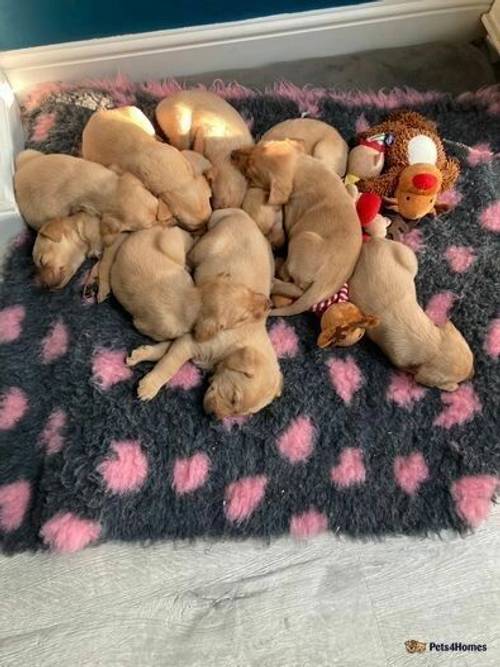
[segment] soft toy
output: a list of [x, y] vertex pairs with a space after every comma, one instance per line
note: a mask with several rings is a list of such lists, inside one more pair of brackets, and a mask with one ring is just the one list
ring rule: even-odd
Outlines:
[[[440, 192], [450, 189], [458, 178], [460, 171], [458, 160], [446, 156], [442, 142], [437, 132], [436, 125], [416, 112], [399, 112], [390, 116], [388, 120], [362, 133], [360, 146], [352, 150], [357, 152], [349, 163], [349, 172], [356, 168], [360, 179], [357, 185], [361, 191], [375, 193], [383, 197], [389, 209], [396, 211], [406, 219], [417, 220], [430, 213], [434, 214], [447, 208], [436, 204]], [[373, 174], [374, 166], [372, 152], [376, 150], [372, 141], [374, 136], [383, 136], [383, 171], [376, 173], [380, 166], [380, 160]]]
[[357, 211], [363, 231], [363, 240], [367, 241], [370, 237], [385, 238], [387, 230], [392, 221], [381, 215], [380, 212], [382, 204], [382, 199], [378, 194], [366, 192], [368, 193], [361, 193], [358, 198], [356, 204]]
[[355, 344], [364, 336], [366, 329], [379, 325], [379, 319], [370, 315], [364, 315], [360, 309], [351, 302], [346, 301], [337, 303], [329, 308], [322, 314], [320, 323], [321, 331], [316, 342], [320, 348], [332, 346], [343, 347], [347, 347]]

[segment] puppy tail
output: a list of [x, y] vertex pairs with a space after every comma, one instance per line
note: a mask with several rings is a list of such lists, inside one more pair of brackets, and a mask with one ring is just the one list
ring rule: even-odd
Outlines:
[[35, 158], [39, 157], [43, 155], [40, 151], [29, 149], [23, 151], [18, 154], [15, 160], [15, 166], [17, 171], [24, 165], [31, 160]]
[[270, 316], [290, 316], [300, 314], [309, 310], [316, 304], [338, 292], [342, 286], [350, 276], [352, 271], [343, 272], [333, 276], [329, 276], [327, 280], [322, 278], [321, 273], [315, 282], [294, 302], [288, 306], [272, 310], [271, 309]]

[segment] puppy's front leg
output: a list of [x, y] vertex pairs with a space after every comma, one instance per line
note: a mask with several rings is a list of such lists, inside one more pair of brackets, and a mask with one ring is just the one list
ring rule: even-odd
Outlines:
[[162, 358], [169, 348], [171, 344], [171, 340], [167, 342], [164, 342], [153, 345], [143, 345], [133, 350], [126, 360], [127, 366], [132, 367], [145, 361], [158, 361]]
[[159, 391], [173, 376], [181, 367], [185, 363], [193, 357], [195, 352], [195, 346], [193, 338], [189, 333], [175, 340], [165, 355], [148, 374], [143, 377], [138, 386], [138, 397], [144, 401], [148, 401], [155, 397]]
[[102, 303], [110, 293], [111, 289], [110, 284], [110, 280], [111, 268], [117, 253], [127, 234], [123, 233], [120, 233], [113, 242], [111, 246], [107, 246], [104, 248], [102, 256], [98, 264], [98, 285], [97, 302]]

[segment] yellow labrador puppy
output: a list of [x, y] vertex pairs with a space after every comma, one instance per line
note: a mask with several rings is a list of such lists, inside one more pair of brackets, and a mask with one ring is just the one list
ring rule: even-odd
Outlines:
[[198, 229], [206, 223], [211, 213], [210, 201], [211, 193], [209, 185], [203, 174], [210, 168], [210, 163], [200, 155], [190, 151], [181, 152], [174, 147], [156, 140], [153, 126], [142, 112], [136, 107], [128, 106], [115, 109], [97, 111], [91, 116], [84, 129], [82, 137], [82, 153], [85, 158], [109, 166], [115, 166], [136, 176], [154, 194], [160, 198], [164, 206], [162, 219], [175, 217], [182, 226], [191, 231]]
[[380, 320], [380, 325], [367, 330], [367, 334], [382, 350], [397, 367], [412, 373], [418, 383], [448, 391], [453, 391], [458, 388], [458, 383], [471, 378], [473, 374], [473, 354], [462, 335], [450, 321], [442, 326], [436, 326], [418, 304], [414, 280], [418, 269], [418, 263], [414, 252], [403, 244], [386, 239], [372, 239], [364, 244], [354, 273], [349, 282], [351, 301], [363, 311], [375, 313]]
[[37, 230], [46, 223], [57, 218], [65, 218], [77, 212], [83, 212], [102, 218], [103, 234], [115, 229], [135, 230], [152, 226], [159, 219], [163, 219], [157, 198], [150, 193], [134, 175], [127, 173], [118, 175], [113, 171], [99, 164], [64, 154], [55, 154], [45, 155], [35, 150], [26, 150], [17, 155], [14, 182], [17, 202], [22, 215], [30, 226]]
[[[340, 177], [318, 160], [304, 154], [302, 145], [293, 140], [261, 142], [254, 147], [240, 149], [233, 152], [233, 160], [248, 178], [252, 184], [269, 192], [268, 205], [283, 205], [285, 225], [289, 243], [287, 257], [280, 271], [280, 277], [286, 282], [278, 293], [293, 296], [300, 295], [293, 304], [271, 311], [273, 315], [295, 315], [308, 310], [315, 304], [337, 292], [352, 273], [359, 255], [362, 241], [361, 228], [353, 200], [347, 191]], [[288, 283], [291, 292], [285, 291]]]
[[260, 230], [269, 241], [271, 245], [276, 248], [282, 247], [286, 241], [283, 224], [283, 206], [273, 206], [268, 204], [268, 193], [261, 188], [253, 187], [249, 187], [243, 201], [242, 208], [256, 223]]
[[234, 149], [253, 144], [253, 138], [244, 120], [234, 108], [223, 99], [213, 93], [201, 90], [189, 90], [176, 93], [162, 100], [156, 110], [157, 121], [171, 144], [180, 149], [192, 149], [204, 155], [213, 166], [207, 173], [213, 192], [213, 209], [240, 207], [246, 192], [247, 186], [246, 180], [231, 162], [230, 156]]
[[56, 219], [44, 224], [39, 230], [33, 249], [33, 258], [37, 271], [37, 282], [42, 286], [54, 289], [59, 289], [65, 286], [77, 271], [86, 258], [99, 256], [103, 249], [99, 218], [85, 213], [78, 213], [66, 218]]
[[261, 138], [262, 142], [277, 140], [293, 139], [303, 142], [305, 153], [322, 161], [341, 177], [345, 176], [348, 156], [348, 147], [346, 142], [335, 128], [320, 120], [308, 118], [296, 118], [279, 123], [266, 132]]

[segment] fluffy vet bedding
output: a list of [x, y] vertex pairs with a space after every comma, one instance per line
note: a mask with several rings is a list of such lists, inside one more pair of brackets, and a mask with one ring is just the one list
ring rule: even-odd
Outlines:
[[[438, 322], [450, 315], [469, 341], [476, 356], [476, 377], [451, 394], [418, 386], [407, 375], [396, 371], [367, 339], [349, 349], [318, 350], [316, 343], [318, 321], [311, 315], [268, 321], [285, 378], [284, 394], [256, 416], [220, 423], [202, 413], [205, 379], [199, 369], [187, 364], [153, 402], [140, 404], [135, 394], [137, 382], [149, 365], [130, 371], [124, 364], [125, 352], [145, 341], [113, 298], [99, 306], [82, 299], [83, 269], [63, 292], [46, 292], [33, 285], [32, 234], [19, 236], [7, 261], [0, 296], [0, 531], [6, 553], [45, 547], [60, 551], [73, 551], [103, 540], [150, 540], [204, 536], [267, 537], [288, 533], [302, 538], [326, 530], [358, 536], [430, 533], [450, 528], [461, 532], [485, 519], [495, 490], [500, 463], [497, 360], [500, 352], [498, 241], [500, 217], [495, 160], [499, 138], [500, 91], [497, 87], [455, 98], [436, 92], [341, 93], [322, 89], [299, 89], [283, 83], [263, 93], [217, 82], [213, 87], [243, 114], [257, 137], [277, 122], [306, 113], [335, 125], [348, 140], [395, 108], [413, 108], [437, 120], [448, 151], [460, 159], [462, 174], [457, 188], [445, 196], [452, 212], [437, 219], [425, 219], [404, 238], [419, 257], [418, 293], [429, 314]], [[34, 92], [25, 104], [24, 119], [29, 148], [78, 154], [81, 130], [96, 108], [137, 104], [150, 118], [159, 99], [179, 88], [176, 82], [136, 84], [123, 79], [75, 85], [52, 85]]]

